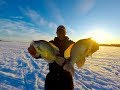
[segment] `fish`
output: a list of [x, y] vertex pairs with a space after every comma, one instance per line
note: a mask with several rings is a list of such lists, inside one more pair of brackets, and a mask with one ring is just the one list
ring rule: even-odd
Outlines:
[[74, 73], [74, 64], [76, 64], [78, 68], [81, 68], [85, 63], [86, 59], [85, 58], [89, 56], [93, 57], [92, 56], [92, 54], [96, 52], [98, 49], [99, 51], [99, 44], [95, 41], [90, 38], [88, 38], [79, 40], [74, 44], [72, 44], [65, 50], [64, 55], [65, 58], [68, 59], [68, 63], [65, 64], [63, 68], [65, 69], [63, 70], [66, 70], [70, 72], [71, 72], [72, 76]]
[[[53, 44], [44, 40], [35, 41], [31, 41], [33, 42], [31, 43], [29, 49], [28, 47], [28, 52], [30, 53], [32, 57], [37, 58], [41, 57], [42, 58], [47, 62], [49, 63], [53, 63], [55, 61], [58, 65], [63, 66], [63, 69], [70, 72], [73, 76], [74, 74], [74, 64], [76, 64], [78, 68], [80, 68], [85, 64], [86, 58], [86, 57], [91, 56], [92, 56], [92, 54], [98, 50], [99, 50], [99, 44], [95, 41], [90, 38], [85, 38], [87, 39], [81, 39], [77, 41], [78, 42], [72, 44], [65, 50], [64, 54], [64, 58], [57, 55], [61, 54], [59, 52], [59, 48], [57, 47]], [[63, 65], [64, 61], [65, 62], [66, 59], [66, 62], [64, 66]]]
[[65, 60], [63, 57], [58, 56], [59, 52], [59, 48], [57, 47], [53, 44], [44, 40], [40, 40], [36, 41], [32, 41], [30, 45], [30, 47], [28, 47], [28, 51], [31, 55], [32, 57], [37, 58], [40, 56], [42, 58], [47, 62], [50, 63], [54, 62], [54, 61], [61, 66], [62, 66], [62, 65]]

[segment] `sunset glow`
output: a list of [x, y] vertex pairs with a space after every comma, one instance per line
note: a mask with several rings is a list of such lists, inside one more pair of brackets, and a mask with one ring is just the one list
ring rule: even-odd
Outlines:
[[88, 36], [93, 37], [91, 38], [99, 43], [106, 43], [111, 40], [111, 35], [108, 33], [102, 30], [98, 29], [99, 30], [91, 31]]

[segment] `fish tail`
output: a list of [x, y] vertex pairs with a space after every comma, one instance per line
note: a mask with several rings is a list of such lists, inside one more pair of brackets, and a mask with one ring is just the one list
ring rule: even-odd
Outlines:
[[84, 58], [82, 59], [77, 62], [76, 63], [77, 67], [80, 68], [85, 64], [86, 59]]
[[57, 56], [55, 60], [55, 61], [58, 65], [62, 66], [65, 60], [63, 57]]
[[65, 70], [70, 72], [73, 77], [74, 75], [74, 66], [70, 63], [66, 63], [63, 68]]

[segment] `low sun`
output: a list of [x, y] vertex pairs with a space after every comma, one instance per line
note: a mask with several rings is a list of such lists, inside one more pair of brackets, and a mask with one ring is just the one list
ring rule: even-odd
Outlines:
[[110, 33], [109, 35], [108, 33], [101, 30], [96, 30], [91, 32], [90, 31], [89, 36], [93, 38], [91, 39], [93, 39], [99, 43], [106, 43], [108, 39], [109, 41], [110, 37]]

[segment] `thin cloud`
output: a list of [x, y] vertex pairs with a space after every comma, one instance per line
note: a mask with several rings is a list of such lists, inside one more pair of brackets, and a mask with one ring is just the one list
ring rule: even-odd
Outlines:
[[77, 8], [80, 12], [84, 13], [88, 13], [95, 5], [96, 0], [85, 0], [77, 6]]
[[56, 29], [57, 27], [57, 25], [55, 23], [51, 22], [47, 24], [49, 25], [48, 26], [51, 28]]
[[7, 5], [7, 2], [4, 0], [0, 0], [0, 6]]
[[40, 15], [41, 14], [36, 11], [32, 9], [27, 8], [27, 9], [20, 8], [24, 14], [32, 20], [34, 24], [36, 24], [38, 27], [43, 26], [48, 27], [54, 29], [57, 27], [57, 23], [56, 25], [55, 23], [51, 21], [51, 22], [48, 21]]
[[35, 24], [40, 25], [46, 25], [48, 23], [39, 13], [34, 10], [28, 8], [25, 12], [25, 13]]
[[33, 24], [22, 21], [15, 21], [7, 19], [0, 19], [0, 26], [1, 24], [0, 29], [0, 39], [12, 41], [25, 41], [38, 40], [42, 39], [46, 40], [50, 40], [52, 39], [51, 35], [47, 34], [48, 33], [38, 32], [40, 30], [37, 28], [35, 28]]
[[46, 4], [48, 8], [49, 9], [51, 14], [53, 14], [54, 18], [57, 20], [58, 20], [59, 23], [65, 24], [65, 22], [64, 18], [63, 18], [61, 13], [59, 9], [53, 1], [50, 1], [49, 4], [47, 0], [46, 3]]
[[21, 16], [10, 16], [10, 18], [15, 19], [23, 19], [25, 17]]
[[66, 26], [67, 31], [66, 29], [67, 33], [68, 36], [69, 34], [69, 36], [72, 40], [76, 41], [75, 36], [75, 30], [72, 28], [68, 26]]

